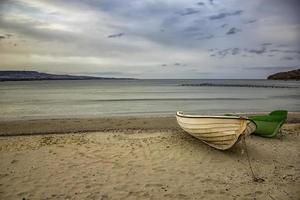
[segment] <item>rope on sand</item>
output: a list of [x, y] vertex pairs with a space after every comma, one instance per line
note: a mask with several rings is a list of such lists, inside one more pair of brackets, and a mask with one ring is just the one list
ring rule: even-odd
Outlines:
[[252, 175], [253, 181], [256, 182], [263, 182], [266, 181], [262, 178], [255, 176], [251, 163], [249, 156], [248, 150], [247, 148], [245, 136], [242, 137], [243, 144], [245, 148], [247, 158], [248, 162]]

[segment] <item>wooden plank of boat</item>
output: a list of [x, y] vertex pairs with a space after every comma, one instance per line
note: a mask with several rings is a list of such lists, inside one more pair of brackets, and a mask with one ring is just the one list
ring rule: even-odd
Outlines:
[[188, 115], [181, 112], [177, 112], [176, 115], [177, 121], [181, 128], [193, 136], [199, 139], [205, 143], [215, 148], [220, 150], [224, 150], [228, 149], [232, 147], [240, 140], [241, 136], [245, 136], [249, 135], [254, 132], [256, 128], [256, 124], [251, 120], [247, 118], [235, 116], [214, 116], [192, 115]]

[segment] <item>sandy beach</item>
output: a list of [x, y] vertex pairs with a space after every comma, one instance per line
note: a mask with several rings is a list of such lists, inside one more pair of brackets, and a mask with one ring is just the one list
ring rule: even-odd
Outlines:
[[253, 0], [249, 1], [191, 0], [126, 0], [0, 0], [0, 200], [214, 200], [300, 200], [300, 14], [300, 0]]
[[264, 182], [253, 182], [247, 159], [244, 146], [240, 143], [228, 151], [219, 151], [212, 148], [182, 131], [177, 125], [174, 117], [131, 117], [91, 119], [61, 119], [10, 121], [0, 121], [0, 199], [271, 199], [300, 199], [300, 155], [299, 151], [300, 133], [299, 114], [289, 115], [288, 123], [283, 126], [282, 133], [275, 138], [271, 139], [263, 138], [252, 135], [247, 138], [247, 145], [253, 169], [257, 176], [264, 179]]

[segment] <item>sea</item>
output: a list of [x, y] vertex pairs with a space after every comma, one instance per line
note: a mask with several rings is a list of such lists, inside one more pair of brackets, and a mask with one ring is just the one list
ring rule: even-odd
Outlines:
[[75, 80], [43, 81], [28, 81], [0, 82], [0, 121], [13, 120], [55, 118], [107, 117], [118, 116], [164, 116], [175, 115], [176, 111], [181, 111], [189, 113], [206, 114], [239, 113], [245, 113], [268, 112], [277, 109], [285, 109], [291, 112], [300, 112], [300, 81], [247, 80], [208, 80], [204, 79], [198, 80], [194, 79], [190, 80], [177, 80], [173, 79], [161, 80], [156, 79], [154, 80]]

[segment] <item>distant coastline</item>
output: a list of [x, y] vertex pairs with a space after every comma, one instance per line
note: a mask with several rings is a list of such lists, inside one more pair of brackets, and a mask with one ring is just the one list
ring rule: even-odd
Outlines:
[[273, 74], [267, 77], [269, 78], [266, 79], [273, 80], [300, 80], [300, 69], [296, 69], [298, 70], [293, 70], [285, 72], [281, 72]]
[[71, 75], [63, 74], [64, 75], [54, 74], [44, 73], [36, 71], [0, 71], [0, 81], [33, 81], [52, 80], [133, 80], [133, 78], [124, 78], [104, 77], [84, 76]]

